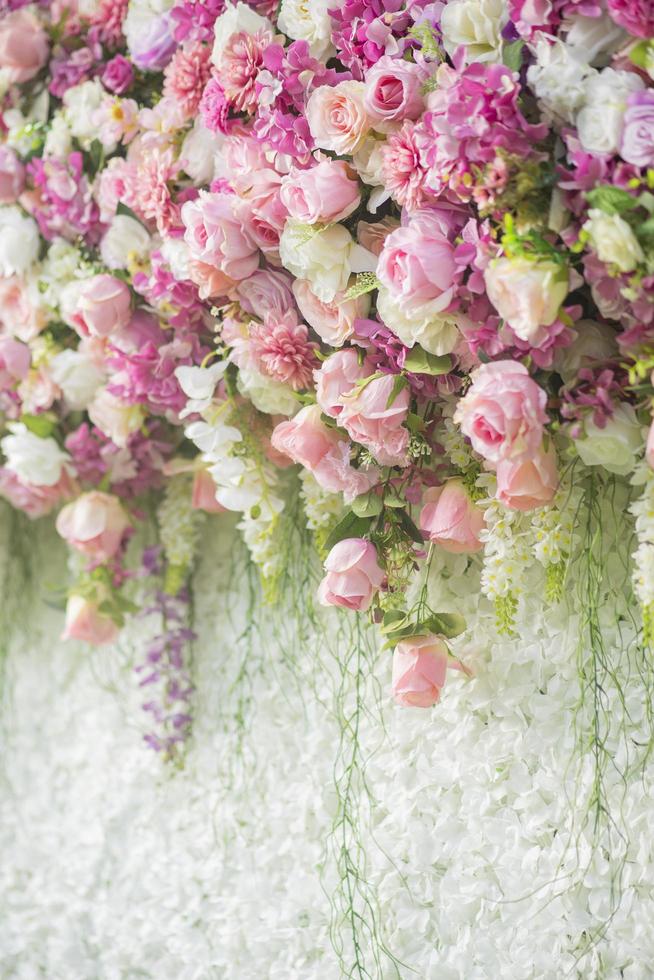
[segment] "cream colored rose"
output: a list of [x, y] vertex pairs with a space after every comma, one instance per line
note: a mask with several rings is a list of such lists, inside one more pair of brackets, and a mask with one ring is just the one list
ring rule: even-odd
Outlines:
[[585, 105], [578, 113], [576, 123], [579, 139], [584, 150], [591, 153], [608, 154], [618, 152], [623, 125], [623, 121], [629, 95], [634, 92], [642, 90], [645, 86], [641, 78], [634, 73], [607, 68], [589, 78], [585, 81]]
[[404, 345], [410, 348], [417, 344], [430, 353], [439, 356], [452, 352], [460, 337], [454, 318], [447, 314], [433, 311], [433, 304], [428, 303], [407, 313], [403, 312], [385, 287], [381, 287], [378, 294], [377, 307], [379, 315], [388, 328], [397, 336]]
[[466, 62], [494, 60], [501, 45], [501, 32], [508, 18], [507, 6], [504, 0], [451, 0], [442, 11], [440, 23], [444, 46], [450, 57], [462, 45], [465, 49]]
[[615, 265], [620, 271], [625, 273], [633, 271], [639, 263], [644, 260], [644, 253], [629, 224], [619, 214], [610, 215], [598, 209], [590, 209], [588, 213], [588, 220], [583, 224], [583, 229], [588, 235], [589, 243], [598, 256], [600, 260], [610, 265]]
[[331, 303], [339, 292], [346, 289], [350, 273], [350, 256], [354, 243], [350, 234], [343, 225], [337, 224], [320, 229], [318, 225], [311, 227], [289, 220], [284, 227], [279, 248], [281, 260], [285, 268], [298, 278], [308, 280], [315, 295], [324, 303]]
[[598, 427], [590, 417], [584, 423], [584, 437], [575, 440], [575, 446], [583, 462], [588, 466], [601, 466], [609, 472], [621, 475], [628, 475], [635, 466], [636, 452], [642, 448], [644, 438], [633, 408], [629, 405], [620, 404], [603, 429]]
[[128, 215], [116, 215], [112, 220], [110, 226], [101, 240], [100, 249], [101, 256], [108, 269], [116, 269], [127, 268], [131, 260], [140, 260], [148, 257], [150, 245], [150, 237], [146, 229], [136, 220]]
[[364, 82], [350, 80], [342, 82], [335, 86], [323, 85], [313, 91], [307, 103], [307, 118], [312, 135], [317, 146], [341, 155], [349, 155], [355, 152], [363, 142], [371, 126], [371, 121], [364, 108], [366, 86]]
[[553, 261], [536, 261], [523, 258], [511, 259], [504, 257], [491, 262], [484, 274], [488, 296], [502, 318], [508, 323], [519, 338], [527, 342], [538, 342], [539, 328], [552, 324], [558, 316], [560, 307], [567, 295], [569, 287], [568, 271]]
[[326, 60], [334, 51], [331, 41], [331, 19], [328, 12], [331, 3], [326, 0], [282, 0], [278, 21], [278, 27], [287, 36], [295, 40], [304, 40], [308, 42], [313, 57]]

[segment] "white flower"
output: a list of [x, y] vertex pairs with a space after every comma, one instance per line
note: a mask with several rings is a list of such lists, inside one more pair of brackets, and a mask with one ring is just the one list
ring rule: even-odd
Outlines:
[[0, 207], [0, 275], [4, 277], [25, 273], [36, 260], [38, 256], [40, 237], [36, 222], [15, 205]]
[[66, 158], [71, 151], [72, 147], [72, 134], [65, 116], [60, 112], [56, 112], [51, 120], [46, 137], [43, 149], [43, 156], [62, 159]]
[[584, 150], [591, 153], [606, 154], [616, 153], [619, 148], [627, 100], [630, 94], [645, 87], [641, 78], [634, 73], [607, 68], [587, 79], [585, 85], [585, 105], [577, 115], [576, 123], [580, 141]]
[[287, 385], [263, 375], [253, 366], [248, 364], [240, 367], [237, 382], [238, 390], [244, 397], [248, 398], [259, 411], [273, 415], [279, 414], [288, 416], [296, 413], [299, 404], [292, 391]]
[[611, 265], [615, 265], [622, 272], [629, 272], [634, 270], [638, 264], [644, 260], [644, 255], [641, 247], [631, 227], [621, 216], [616, 214], [610, 215], [598, 209], [590, 209], [588, 213], [588, 219], [583, 226], [589, 237], [589, 242], [601, 261]]
[[603, 12], [599, 17], [595, 16], [573, 15], [565, 20], [569, 25], [566, 36], [566, 43], [578, 56], [582, 60], [589, 64], [593, 64], [599, 60], [605, 63], [627, 38], [626, 32], [616, 24], [607, 12]]
[[173, 275], [177, 280], [181, 281], [190, 279], [189, 267], [190, 255], [190, 249], [184, 240], [180, 238], [166, 238], [160, 247], [160, 251], [163, 257], [169, 266]]
[[449, 353], [454, 349], [460, 336], [454, 317], [447, 314], [431, 311], [430, 304], [420, 307], [408, 314], [404, 312], [391, 296], [386, 287], [380, 287], [377, 300], [377, 307], [380, 317], [389, 328], [401, 341], [406, 347], [412, 347], [417, 343], [425, 350], [437, 356]]
[[567, 269], [552, 261], [502, 257], [490, 263], [484, 273], [488, 296], [502, 318], [508, 323], [519, 338], [533, 344], [538, 342], [539, 327], [551, 325], [557, 318], [561, 304], [567, 296], [569, 285]]
[[216, 155], [225, 139], [221, 134], [213, 133], [204, 126], [201, 119], [197, 119], [193, 127], [186, 136], [182, 145], [179, 161], [182, 168], [191, 178], [195, 183], [201, 185], [210, 183], [215, 175], [216, 163]]
[[321, 229], [317, 225], [312, 228], [289, 219], [286, 223], [281, 237], [279, 250], [282, 263], [296, 277], [308, 280], [315, 295], [322, 301], [328, 303], [332, 301], [338, 292], [346, 289], [350, 273], [350, 255], [353, 244], [350, 234], [343, 225], [337, 224]]
[[527, 70], [527, 80], [545, 111], [558, 123], [573, 123], [577, 112], [584, 104], [586, 96], [585, 79], [590, 75], [596, 75], [595, 70], [590, 67], [580, 51], [570, 48], [560, 40], [539, 33], [532, 47], [536, 60]]
[[30, 431], [23, 423], [15, 422], [7, 424], [11, 434], [0, 440], [0, 446], [6, 457], [7, 465], [23, 482], [38, 486], [54, 486], [61, 478], [64, 464], [71, 459], [68, 454], [62, 450], [53, 438], [41, 438]]
[[[83, 149], [88, 149], [93, 141], [99, 138], [98, 129], [95, 119], [95, 113], [106, 94], [98, 79], [91, 81], [87, 81], [68, 89], [63, 96], [64, 107], [64, 118], [72, 134], [79, 142]], [[116, 147], [114, 143], [106, 149], [110, 152]]]
[[8, 132], [4, 138], [9, 146], [13, 148], [21, 155], [26, 155], [34, 150], [34, 133], [30, 128], [30, 124], [45, 123], [48, 117], [49, 105], [49, 93], [45, 87], [28, 108], [26, 100], [22, 100], [21, 107], [28, 110], [24, 115], [20, 108], [8, 108], [3, 111], [3, 123]]
[[144, 414], [141, 405], [128, 405], [104, 388], [100, 388], [87, 409], [90, 420], [95, 425], [117, 445], [121, 448], [125, 448], [131, 435], [139, 430], [143, 422]]
[[140, 222], [128, 215], [119, 214], [114, 217], [100, 244], [100, 251], [102, 259], [109, 269], [122, 269], [127, 268], [132, 260], [138, 261], [148, 257], [150, 245], [150, 237], [147, 231]]
[[278, 28], [289, 37], [295, 40], [304, 40], [308, 42], [313, 57], [325, 60], [333, 51], [331, 40], [332, 25], [328, 10], [332, 4], [326, 0], [282, 0], [278, 21]]
[[186, 427], [185, 434], [197, 447], [202, 452], [206, 462], [214, 462], [230, 452], [236, 443], [242, 441], [242, 434], [236, 427], [226, 424], [222, 418], [218, 418], [205, 421], [196, 421]]
[[184, 418], [191, 414], [203, 412], [211, 404], [216, 386], [223, 376], [228, 364], [227, 360], [214, 363], [208, 367], [192, 366], [181, 366], [175, 369], [175, 375], [184, 393], [189, 400], [184, 410], [180, 414], [180, 418]]
[[255, 34], [260, 31], [267, 31], [273, 34], [272, 25], [268, 19], [259, 15], [249, 6], [241, 1], [235, 4], [229, 3], [223, 13], [217, 18], [214, 28], [214, 41], [211, 59], [214, 65], [219, 66], [223, 51], [232, 35], [236, 33], [242, 33]]
[[574, 324], [575, 339], [570, 346], [556, 349], [554, 359], [554, 368], [561, 376], [565, 382], [571, 381], [582, 367], [595, 361], [602, 361], [615, 355], [617, 351], [616, 332], [609, 325], [589, 320], [579, 320]]
[[620, 404], [606, 423], [605, 428], [599, 428], [591, 418], [586, 419], [584, 426], [584, 436], [575, 440], [575, 446], [583, 462], [588, 466], [600, 466], [614, 474], [627, 475], [634, 469], [636, 454], [643, 446], [643, 436], [633, 408], [625, 404]]
[[105, 380], [104, 374], [98, 367], [90, 355], [82, 350], [66, 349], [55, 355], [48, 364], [48, 373], [61, 390], [68, 406], [74, 410], [85, 410], [94, 397], [96, 392]]
[[497, 55], [501, 45], [501, 32], [508, 18], [505, 0], [451, 0], [442, 11], [440, 23], [445, 50], [451, 56], [462, 45], [465, 49], [465, 62], [497, 60]]

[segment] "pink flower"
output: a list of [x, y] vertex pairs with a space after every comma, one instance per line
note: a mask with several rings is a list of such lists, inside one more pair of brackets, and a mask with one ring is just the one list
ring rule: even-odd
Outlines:
[[547, 399], [546, 392], [530, 377], [526, 368], [521, 363], [505, 360], [484, 364], [471, 374], [473, 383], [465, 397], [459, 401], [454, 418], [471, 442], [474, 450], [490, 463], [496, 465], [504, 460], [523, 461], [537, 453], [542, 440], [543, 426], [546, 420], [545, 406]]
[[316, 345], [310, 342], [306, 325], [298, 323], [296, 315], [292, 310], [282, 315], [265, 314], [263, 324], [252, 322], [249, 330], [250, 352], [258, 369], [264, 374], [297, 390], [305, 389], [311, 387], [314, 369], [319, 365], [315, 355]]
[[356, 384], [374, 373], [374, 367], [367, 357], [360, 361], [357, 349], [353, 348], [348, 348], [336, 352], [324, 361], [319, 370], [315, 372], [316, 392], [317, 401], [324, 413], [336, 419], [343, 411], [343, 396], [353, 392]]
[[654, 470], [654, 422], [651, 422], [648, 434], [645, 457], [648, 465]]
[[129, 289], [123, 281], [108, 274], [99, 274], [86, 281], [79, 295], [74, 320], [82, 335], [92, 335], [98, 337], [105, 337], [125, 327], [131, 318], [131, 297]]
[[530, 458], [516, 460], [508, 459], [502, 460], [497, 467], [497, 497], [505, 506], [515, 510], [527, 511], [544, 506], [552, 501], [558, 487], [558, 476], [555, 450], [551, 448], [546, 452], [539, 448]]
[[407, 418], [410, 397], [408, 385], [394, 395], [395, 375], [386, 374], [371, 381], [343, 398], [343, 410], [339, 416], [339, 425], [343, 426], [354, 441], [367, 447], [377, 462], [385, 466], [407, 466], [407, 452], [409, 441], [409, 432], [402, 424]]
[[414, 123], [406, 121], [398, 132], [390, 134], [382, 149], [382, 165], [381, 170], [384, 186], [396, 202], [410, 211], [415, 211], [427, 203], [429, 195], [425, 188], [428, 169], [422, 165], [421, 152], [415, 137], [416, 132]]
[[29, 371], [31, 360], [30, 350], [27, 345], [8, 336], [0, 336], [0, 387], [5, 388], [14, 386], [15, 382], [24, 378]]
[[203, 469], [197, 469], [194, 474], [191, 505], [193, 509], [200, 510], [209, 513], [223, 513], [226, 509], [216, 500], [216, 484], [208, 471]]
[[452, 220], [447, 212], [425, 209], [413, 213], [407, 225], [394, 230], [385, 240], [377, 265], [377, 276], [389, 291], [391, 297], [405, 313], [410, 313], [428, 304], [432, 313], [441, 312], [449, 306], [455, 296], [457, 267], [454, 258], [454, 247], [448, 238], [452, 228]]
[[155, 221], [159, 232], [163, 237], [175, 226], [179, 224], [179, 206], [173, 202], [168, 184], [177, 176], [180, 165], [179, 159], [174, 149], [169, 146], [160, 146], [155, 143], [150, 146], [146, 144], [141, 144], [145, 151], [140, 153], [137, 160], [135, 177], [132, 188], [134, 195], [134, 206], [146, 219]]
[[103, 562], [113, 557], [121, 546], [125, 531], [132, 525], [118, 498], [112, 495], [98, 491], [91, 491], [80, 496], [73, 502], [64, 507], [57, 518], [56, 527], [59, 534], [69, 545], [96, 562]]
[[249, 277], [239, 282], [237, 288], [237, 292], [241, 307], [248, 313], [262, 319], [266, 313], [278, 316], [282, 315], [293, 308], [293, 295], [291, 291], [292, 280], [288, 274], [279, 270], [267, 269], [258, 269]]
[[613, 20], [621, 27], [631, 34], [647, 40], [654, 37], [654, 11], [651, 0], [607, 0], [608, 11]]
[[184, 239], [189, 247], [192, 258], [216, 268], [233, 282], [244, 279], [253, 274], [258, 266], [258, 250], [246, 228], [235, 213], [235, 206], [238, 200], [235, 196], [223, 191], [214, 193], [201, 191], [198, 198], [182, 205], [182, 220], [185, 227]]
[[624, 117], [620, 153], [623, 159], [639, 167], [654, 167], [654, 91], [633, 92], [628, 98], [626, 111]]
[[448, 648], [443, 638], [434, 634], [412, 637], [401, 641], [394, 650], [392, 672], [392, 691], [395, 702], [406, 707], [430, 707], [439, 701], [441, 691], [445, 683], [447, 668], [464, 669], [455, 661], [450, 659]]
[[98, 604], [80, 595], [71, 595], [67, 601], [65, 628], [61, 639], [74, 639], [94, 645], [101, 645], [111, 642], [117, 637], [119, 630], [114, 621], [108, 616], [100, 612]]
[[200, 115], [206, 128], [213, 132], [219, 132], [224, 134], [227, 132], [229, 105], [222, 86], [216, 78], [211, 78], [205, 88], [199, 106]]
[[295, 279], [292, 286], [295, 299], [303, 317], [325, 343], [333, 347], [341, 347], [353, 333], [355, 320], [366, 316], [370, 307], [370, 297], [367, 293], [354, 299], [346, 299], [344, 292], [338, 292], [332, 302], [327, 303], [320, 300], [312, 290], [310, 281]]
[[117, 95], [122, 95], [130, 88], [134, 80], [134, 70], [130, 61], [122, 55], [118, 54], [107, 62], [102, 74], [101, 79], [103, 84], [106, 89]]
[[318, 598], [321, 604], [328, 606], [339, 606], [358, 611], [367, 610], [385, 578], [385, 574], [378, 564], [376, 548], [372, 543], [360, 538], [349, 538], [341, 541], [334, 546], [326, 559], [324, 567], [327, 573], [318, 587]]
[[164, 71], [163, 95], [176, 103], [181, 109], [185, 119], [190, 119], [197, 113], [204, 90], [211, 74], [210, 51], [208, 46], [200, 42], [193, 42], [177, 49]]
[[22, 83], [34, 77], [44, 65], [48, 56], [48, 41], [47, 36], [34, 13], [26, 9], [19, 9], [3, 16], [0, 20], [0, 66], [11, 83]]
[[36, 337], [46, 324], [46, 318], [44, 312], [35, 302], [36, 298], [25, 283], [17, 277], [12, 276], [4, 278], [0, 277], [0, 321], [5, 331], [28, 343]]
[[371, 119], [382, 122], [398, 122], [408, 118], [415, 119], [421, 115], [424, 107], [424, 102], [421, 92], [427, 73], [421, 65], [386, 55], [380, 58], [366, 73], [366, 91], [364, 103], [367, 112]]
[[263, 65], [263, 53], [272, 40], [270, 33], [264, 30], [253, 34], [238, 32], [232, 34], [223, 48], [217, 66], [218, 76], [226, 98], [236, 112], [253, 112], [257, 105], [256, 78]]
[[25, 181], [25, 168], [14, 150], [3, 143], [0, 147], [0, 204], [7, 204], [14, 203], [20, 195], [24, 187]]
[[121, 201], [129, 207], [134, 207], [136, 202], [136, 166], [125, 159], [118, 157], [113, 157], [98, 175], [94, 185], [94, 195], [98, 203], [103, 221], [108, 221], [115, 215], [118, 205]]
[[387, 237], [400, 226], [398, 221], [391, 217], [387, 217], [377, 222], [371, 222], [359, 221], [357, 225], [357, 239], [360, 245], [377, 257], [380, 255]]
[[282, 181], [281, 200], [290, 216], [304, 224], [327, 223], [340, 221], [352, 213], [358, 206], [360, 199], [358, 182], [344, 161], [327, 159], [320, 162], [317, 166], [303, 170], [293, 170]]
[[420, 516], [420, 527], [430, 541], [436, 543], [446, 551], [456, 554], [477, 552], [483, 547], [478, 535], [485, 525], [482, 510], [474, 504], [461, 480], [454, 479], [446, 482], [443, 486], [427, 489], [423, 499], [425, 503]]
[[344, 81], [334, 86], [323, 85], [314, 90], [310, 96], [306, 106], [306, 115], [312, 135], [317, 146], [340, 155], [349, 155], [356, 151], [365, 138], [371, 124], [364, 105], [366, 87], [363, 82], [353, 81]]
[[17, 476], [13, 470], [6, 468], [0, 468], [0, 495], [8, 501], [13, 507], [22, 511], [32, 520], [48, 514], [64, 500], [70, 498], [75, 489], [69, 475], [64, 468], [62, 475], [58, 482], [51, 486], [30, 484], [23, 481]]

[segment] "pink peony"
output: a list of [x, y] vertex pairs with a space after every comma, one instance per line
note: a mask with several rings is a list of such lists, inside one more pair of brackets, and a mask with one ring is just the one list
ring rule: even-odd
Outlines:
[[491, 464], [496, 465], [503, 460], [522, 461], [537, 453], [541, 443], [546, 414], [545, 409], [547, 398], [545, 391], [531, 378], [523, 364], [504, 360], [485, 364], [476, 369], [471, 376], [473, 383], [465, 397], [459, 401], [454, 418], [471, 442], [474, 450]]
[[82, 336], [92, 335], [98, 337], [105, 337], [124, 328], [131, 319], [131, 296], [128, 286], [121, 280], [108, 274], [99, 274], [86, 281], [79, 295], [73, 319]]
[[235, 112], [251, 113], [256, 109], [258, 100], [256, 84], [257, 76], [263, 65], [263, 53], [272, 40], [270, 33], [264, 30], [253, 34], [242, 32], [233, 33], [224, 46], [218, 60], [217, 73], [226, 98]]
[[316, 345], [310, 341], [306, 325], [298, 323], [296, 315], [292, 310], [282, 315], [265, 314], [263, 324], [252, 322], [249, 330], [250, 352], [258, 369], [264, 374], [282, 383], [290, 385], [294, 390], [308, 389], [312, 384], [313, 372], [318, 363], [315, 353]]
[[116, 496], [98, 491], [92, 491], [82, 495], [62, 509], [56, 521], [57, 531], [69, 545], [97, 562], [103, 562], [113, 557], [121, 546], [125, 532], [131, 526], [129, 518]]
[[0, 66], [11, 83], [22, 83], [34, 77], [48, 60], [48, 38], [34, 13], [26, 9], [19, 9], [0, 17]]
[[454, 479], [446, 482], [443, 486], [428, 489], [423, 497], [424, 504], [420, 517], [420, 528], [428, 539], [450, 553], [471, 553], [479, 551], [483, 546], [478, 536], [485, 525], [482, 510], [474, 504], [461, 480]]
[[318, 599], [324, 606], [339, 606], [358, 611], [367, 610], [385, 578], [385, 574], [378, 564], [376, 548], [372, 543], [360, 538], [349, 538], [341, 541], [334, 546], [326, 559], [324, 567], [327, 573], [318, 587]]
[[544, 506], [552, 501], [558, 487], [558, 476], [555, 450], [551, 447], [548, 451], [538, 450], [530, 458], [519, 460], [505, 459], [497, 465], [497, 497], [508, 508], [521, 511], [527, 511]]
[[24, 187], [25, 181], [25, 168], [15, 151], [7, 145], [0, 145], [0, 204], [7, 204], [14, 203], [20, 195]]
[[407, 384], [394, 396], [395, 375], [386, 374], [371, 381], [343, 397], [343, 410], [339, 416], [339, 424], [345, 428], [352, 440], [367, 447], [377, 462], [385, 466], [406, 466], [408, 461], [407, 452], [409, 441], [409, 432], [402, 424], [407, 418], [410, 396]]
[[441, 636], [433, 635], [425, 635], [412, 637], [401, 641], [396, 647], [393, 655], [392, 678], [392, 691], [395, 702], [406, 707], [430, 707], [439, 701], [441, 691], [445, 683], [447, 668], [462, 669], [456, 661], [450, 659], [447, 645]]
[[405, 313], [411, 313], [428, 304], [432, 313], [441, 312], [449, 306], [455, 296], [457, 267], [454, 258], [454, 247], [448, 239], [454, 226], [449, 212], [425, 209], [413, 213], [406, 225], [397, 229], [387, 236], [378, 260], [377, 276], [388, 290], [391, 297]]
[[173, 101], [180, 107], [185, 119], [191, 119], [197, 114], [204, 89], [211, 75], [210, 48], [200, 42], [194, 42], [179, 47], [164, 70], [163, 96]]
[[382, 162], [381, 173], [385, 187], [397, 203], [413, 212], [426, 204], [430, 196], [425, 187], [428, 170], [422, 163], [421, 151], [416, 140], [415, 124], [407, 121], [398, 132], [390, 134], [382, 149]]
[[327, 159], [312, 168], [301, 170], [292, 170], [282, 181], [281, 200], [289, 215], [296, 220], [306, 224], [329, 223], [343, 220], [357, 208], [360, 200], [359, 186], [355, 176], [344, 161]]
[[258, 250], [249, 233], [235, 213], [235, 206], [238, 200], [235, 196], [223, 191], [213, 193], [201, 190], [198, 198], [184, 204], [182, 208], [182, 219], [185, 229], [184, 239], [189, 247], [193, 259], [216, 268], [226, 277], [225, 284], [246, 278], [254, 273], [259, 263]]
[[101, 645], [111, 642], [117, 637], [119, 630], [114, 621], [108, 616], [100, 612], [98, 604], [80, 595], [71, 595], [67, 601], [65, 628], [61, 639], [74, 639], [94, 645]]
[[428, 74], [424, 67], [417, 63], [385, 55], [380, 58], [366, 73], [366, 91], [364, 103], [367, 112], [371, 119], [381, 122], [397, 122], [407, 119], [417, 119], [421, 114], [424, 107], [422, 88]]
[[317, 401], [323, 412], [336, 420], [342, 412], [344, 403], [343, 396], [353, 392], [356, 384], [374, 373], [374, 367], [367, 357], [360, 361], [358, 349], [352, 348], [346, 348], [335, 353], [325, 360], [319, 370], [315, 372], [316, 392]]

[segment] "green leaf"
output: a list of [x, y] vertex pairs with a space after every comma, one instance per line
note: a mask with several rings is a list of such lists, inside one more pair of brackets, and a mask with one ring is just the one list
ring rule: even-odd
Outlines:
[[381, 497], [372, 491], [355, 498], [352, 504], [352, 510], [356, 516], [363, 518], [371, 518], [380, 514], [383, 508]]
[[104, 164], [105, 153], [103, 145], [98, 139], [94, 139], [91, 143], [88, 152], [92, 176], [98, 173]]
[[406, 499], [401, 496], [397, 491], [390, 487], [384, 494], [383, 502], [385, 507], [389, 507], [395, 509], [404, 507], [406, 504]]
[[51, 435], [55, 428], [55, 423], [50, 416], [44, 414], [40, 415], [25, 414], [20, 417], [20, 421], [34, 434], [42, 438], [47, 438]]
[[449, 355], [437, 356], [426, 351], [416, 345], [407, 352], [403, 366], [404, 370], [414, 373], [427, 374], [436, 376], [448, 373], [452, 367], [452, 360]]
[[380, 630], [382, 633], [387, 634], [395, 631], [399, 628], [401, 629], [408, 621], [408, 615], [401, 610], [394, 609], [386, 611], [384, 615]]
[[503, 44], [502, 55], [503, 64], [513, 71], [519, 71], [521, 67], [524, 43], [521, 39], [504, 45]]
[[608, 185], [605, 185], [595, 188], [587, 192], [585, 196], [591, 207], [599, 209], [610, 215], [620, 214], [633, 209], [639, 206], [638, 200], [632, 196], [629, 192], [621, 188]]
[[390, 408], [401, 392], [408, 384], [406, 378], [401, 375], [396, 375], [394, 379], [393, 386], [387, 402], [386, 409]]
[[422, 433], [426, 428], [424, 420], [421, 416], [411, 412], [407, 414], [406, 423], [406, 427], [413, 433]]
[[436, 613], [431, 615], [424, 621], [420, 625], [421, 629], [450, 638], [457, 636], [466, 630], [466, 622], [464, 617], [456, 613]]
[[116, 211], [116, 215], [123, 215], [127, 216], [131, 218], [142, 226], [147, 229], [144, 223], [130, 207], [125, 204], [122, 201], [118, 203]]
[[379, 288], [380, 282], [376, 275], [370, 272], [364, 272], [357, 274], [355, 283], [346, 290], [345, 297], [346, 300], [354, 299], [360, 296]]
[[370, 528], [372, 518], [361, 517], [351, 511], [340, 521], [332, 531], [325, 543], [325, 550], [329, 551], [339, 542], [348, 538], [353, 538], [362, 537]]
[[406, 510], [402, 509], [397, 511], [401, 524], [408, 536], [417, 543], [424, 544], [424, 538], [419, 530], [409, 515]]
[[647, 240], [654, 238], [654, 215], [635, 227], [635, 232], [638, 238], [641, 238]]

